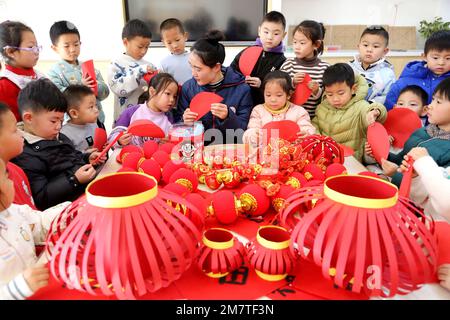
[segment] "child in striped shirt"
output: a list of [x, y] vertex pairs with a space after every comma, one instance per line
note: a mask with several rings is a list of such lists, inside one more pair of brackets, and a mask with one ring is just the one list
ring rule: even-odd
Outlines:
[[323, 74], [329, 66], [329, 63], [322, 61], [318, 56], [323, 53], [324, 46], [323, 41], [325, 34], [325, 29], [322, 23], [310, 20], [305, 20], [296, 27], [293, 32], [293, 48], [296, 57], [287, 59], [283, 64], [280, 70], [287, 72], [293, 80], [295, 86], [303, 81], [306, 73], [310, 76], [312, 80], [308, 85], [312, 92], [311, 96], [303, 105], [310, 115], [311, 119], [315, 116], [315, 109], [320, 104], [323, 91], [322, 80]]

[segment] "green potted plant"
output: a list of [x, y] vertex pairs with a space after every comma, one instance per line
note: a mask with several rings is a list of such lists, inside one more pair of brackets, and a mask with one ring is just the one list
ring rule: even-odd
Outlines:
[[418, 31], [422, 36], [426, 39], [432, 34], [437, 31], [444, 30], [450, 30], [450, 22], [444, 22], [442, 18], [443, 17], [435, 17], [435, 19], [434, 20], [430, 22], [425, 20], [420, 21], [420, 27]]

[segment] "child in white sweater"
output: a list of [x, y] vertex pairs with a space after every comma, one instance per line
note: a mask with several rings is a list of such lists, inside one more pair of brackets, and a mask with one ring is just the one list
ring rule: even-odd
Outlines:
[[[411, 188], [410, 197], [414, 202], [423, 207], [426, 214], [430, 215], [436, 220], [445, 220], [450, 223], [450, 167], [445, 168], [439, 167], [433, 159], [428, 153], [427, 149], [418, 147], [412, 149], [406, 156], [399, 170], [405, 172], [409, 166], [407, 160], [410, 156], [414, 160], [413, 167], [417, 175], [413, 178]], [[450, 291], [450, 264], [444, 264], [438, 267], [438, 277], [442, 286]]]
[[34, 294], [37, 290], [47, 285], [49, 278], [49, 272], [48, 268], [41, 264], [37, 264], [38, 260], [35, 250], [35, 244], [43, 242], [46, 238], [47, 232], [53, 218], [59, 214], [70, 202], [66, 202], [42, 212], [31, 209], [28, 205], [20, 205], [12, 204], [14, 197], [14, 187], [13, 182], [9, 179], [4, 162], [0, 159], [0, 300], [22, 300], [27, 298]]

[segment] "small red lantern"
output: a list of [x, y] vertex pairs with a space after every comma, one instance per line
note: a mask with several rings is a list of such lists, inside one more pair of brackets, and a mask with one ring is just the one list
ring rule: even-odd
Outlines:
[[170, 158], [169, 154], [163, 151], [159, 150], [155, 152], [154, 152], [151, 157], [152, 158], [158, 162], [161, 168], [163, 168], [166, 163], [170, 160]]
[[140, 159], [145, 160], [144, 156], [139, 152], [133, 152], [125, 154], [122, 158], [122, 166], [125, 167], [132, 168], [136, 170], [137, 170], [138, 167], [138, 163], [140, 163]]
[[140, 154], [144, 155], [144, 153], [143, 149], [137, 146], [133, 145], [128, 145], [124, 147], [123, 147], [120, 152], [116, 159], [118, 161], [116, 162], [122, 163], [124, 159], [124, 155], [125, 156], [129, 153], [135, 152], [142, 153]]
[[222, 190], [212, 194], [212, 199], [211, 204], [208, 208], [208, 215], [214, 215], [219, 222], [226, 225], [234, 223], [237, 220], [239, 213], [235, 205], [235, 197], [232, 191], [226, 190]]
[[260, 186], [256, 184], [250, 184], [241, 189], [239, 195], [238, 210], [247, 214], [251, 216], [260, 216], [264, 215], [268, 211], [270, 204], [270, 198], [266, 194], [265, 190]]
[[202, 241], [203, 243], [198, 256], [198, 265], [203, 272], [208, 276], [214, 278], [220, 278], [237, 269], [241, 266], [244, 260], [245, 252], [244, 247], [240, 241], [229, 231], [221, 228], [211, 228], [204, 232]]
[[158, 150], [158, 144], [156, 141], [152, 140], [147, 140], [149, 141], [145, 141], [143, 145], [143, 150], [145, 157], [145, 158], [150, 159], [154, 153]]
[[161, 178], [161, 168], [157, 162], [153, 159], [146, 159], [142, 161], [141, 160], [138, 166], [138, 170], [139, 172], [147, 174], [155, 178], [157, 182], [159, 182]]
[[289, 248], [290, 246], [290, 234], [284, 227], [270, 225], [268, 226], [263, 226], [258, 229], [256, 239], [248, 243], [247, 248], [247, 256], [250, 264], [255, 270], [258, 276], [267, 281], [278, 281], [284, 279], [290, 271], [294, 269], [296, 258]]
[[271, 198], [271, 202], [272, 206], [276, 212], [280, 212], [282, 208], [284, 208], [286, 200], [290, 195], [291, 193], [295, 191], [295, 190], [292, 186], [288, 185], [281, 185], [280, 188], [279, 192]]
[[169, 180], [170, 183], [177, 183], [182, 185], [187, 188], [190, 192], [196, 192], [198, 187], [198, 182], [196, 174], [191, 170], [189, 169], [184, 168], [180, 168], [172, 174]]
[[166, 163], [162, 169], [162, 181], [167, 184], [168, 183], [172, 174], [176, 171], [181, 168], [186, 168], [186, 164], [181, 161], [177, 160], [170, 160], [170, 161]]

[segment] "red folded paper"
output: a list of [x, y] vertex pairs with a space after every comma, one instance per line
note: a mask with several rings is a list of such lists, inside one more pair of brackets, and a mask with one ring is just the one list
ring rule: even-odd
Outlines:
[[116, 138], [104, 148], [100, 154], [96, 159], [94, 159], [93, 163], [97, 163], [101, 157], [103, 157], [113, 146], [120, 138], [124, 133], [124, 131], [122, 131], [115, 137]]
[[310, 96], [312, 92], [312, 91], [308, 86], [309, 82], [312, 80], [310, 76], [306, 73], [304, 78], [302, 82], [297, 84], [297, 85], [293, 94], [291, 98], [291, 102], [297, 105], [302, 105], [307, 101]]
[[219, 103], [223, 101], [223, 97], [211, 92], [200, 92], [194, 96], [190, 103], [190, 107], [191, 112], [194, 112], [198, 114], [196, 121], [197, 120], [201, 118], [206, 114], [211, 111], [211, 104], [215, 103]]
[[144, 80], [149, 84], [150, 84], [151, 79], [159, 73], [159, 71], [158, 70], [154, 70], [156, 71], [146, 73], [143, 77]]
[[279, 138], [292, 142], [292, 141], [296, 140], [298, 131], [300, 133], [300, 128], [298, 124], [293, 121], [289, 120], [283, 120], [279, 121], [274, 121], [270, 122], [263, 126], [264, 131], [263, 132], [263, 141], [269, 143], [271, 137], [275, 137], [277, 134]]
[[164, 138], [165, 134], [163, 130], [153, 122], [149, 120], [143, 119], [141, 120], [137, 120], [131, 123], [129, 126], [127, 131], [131, 134], [137, 136], [143, 137]]
[[244, 50], [241, 55], [239, 61], [239, 68], [241, 72], [244, 76], [250, 76], [260, 56], [263, 51], [263, 48], [258, 46], [251, 46]]
[[390, 147], [389, 138], [388, 134], [385, 128], [380, 123], [376, 122], [368, 126], [367, 135], [367, 140], [371, 147], [375, 160], [381, 165], [381, 158], [387, 159], [389, 152]]
[[97, 149], [98, 151], [102, 151], [103, 149], [103, 148], [107, 142], [107, 134], [105, 129], [101, 128], [96, 128], [95, 131], [94, 136], [94, 140], [93, 147]]
[[98, 94], [98, 85], [96, 77], [96, 75], [94, 67], [93, 60], [89, 60], [82, 63], [81, 67], [82, 71], [82, 77], [85, 78], [90, 77], [93, 81], [94, 79], [94, 88], [92, 89], [94, 92], [96, 97]]
[[403, 148], [404, 144], [409, 138], [414, 131], [422, 127], [422, 122], [418, 115], [413, 111], [407, 108], [400, 107], [396, 107], [389, 111], [387, 118], [384, 125], [388, 134], [394, 137], [393, 146], [397, 148]]

